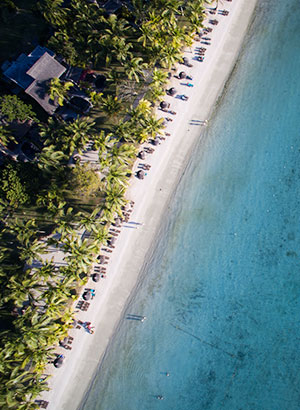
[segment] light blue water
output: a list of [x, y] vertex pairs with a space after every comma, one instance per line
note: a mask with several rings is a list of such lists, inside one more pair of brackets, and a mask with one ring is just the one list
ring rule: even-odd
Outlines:
[[[84, 410], [150, 410], [154, 409], [175, 410], [300, 410], [300, 331], [299, 327], [300, 315], [299, 299], [300, 295], [300, 208], [299, 203], [300, 175], [300, 0], [290, 0], [288, 4], [274, 0], [261, 0], [242, 54], [210, 126], [206, 130], [205, 143], [196, 150], [173, 201], [159, 241], [146, 271], [143, 283], [127, 309], [127, 313], [146, 314], [147, 320], [143, 323], [124, 319], [85, 403]], [[160, 394], [164, 396], [163, 402], [154, 397]]]

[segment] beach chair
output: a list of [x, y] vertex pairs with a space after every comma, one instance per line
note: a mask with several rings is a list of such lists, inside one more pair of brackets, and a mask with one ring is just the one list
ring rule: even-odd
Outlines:
[[76, 306], [76, 309], [81, 309], [84, 302], [82, 300], [78, 302]]

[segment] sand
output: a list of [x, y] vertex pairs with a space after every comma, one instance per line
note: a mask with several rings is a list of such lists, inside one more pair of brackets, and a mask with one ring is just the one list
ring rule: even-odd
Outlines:
[[[219, 2], [219, 9], [226, 9], [230, 11], [228, 16], [208, 15], [208, 19], [217, 19], [220, 24], [213, 26], [213, 31], [206, 36], [211, 38], [211, 45], [205, 45], [197, 42], [183, 53], [194, 66], [190, 68], [178, 64], [177, 75], [181, 70], [194, 77], [192, 81], [172, 78], [167, 88], [174, 86], [177, 90], [179, 95], [184, 94], [190, 97], [187, 102], [174, 97], [166, 96], [165, 100], [171, 103], [170, 109], [178, 113], [172, 116], [157, 109], [158, 117], [170, 117], [174, 121], [168, 122], [165, 131], [171, 133], [155, 150], [153, 154], [148, 154], [145, 161], [137, 160], [134, 168], [136, 172], [140, 163], [149, 163], [151, 167], [143, 181], [133, 176], [127, 194], [128, 199], [136, 201], [129, 221], [138, 223], [124, 223], [112, 253], [107, 254], [110, 258], [107, 266], [107, 278], [101, 280], [97, 283], [89, 282], [86, 287], [96, 289], [96, 296], [86, 312], [79, 311], [76, 315], [77, 319], [91, 322], [95, 329], [95, 334], [88, 334], [83, 328], [70, 330], [70, 335], [74, 338], [71, 351], [59, 347], [55, 352], [64, 354], [65, 358], [63, 366], [57, 370], [50, 364], [47, 372], [53, 375], [49, 383], [50, 391], [43, 394], [42, 399], [49, 401], [48, 410], [73, 410], [79, 407], [120, 321], [124, 316], [126, 305], [139, 280], [139, 275], [145, 265], [161, 223], [167, 212], [168, 204], [185, 169], [194, 145], [204, 138], [206, 127], [199, 122], [210, 118], [216, 103], [233, 68], [252, 17], [257, 0], [234, 0], [230, 3], [224, 0]], [[204, 62], [194, 61], [196, 47], [207, 47]], [[191, 88], [179, 83], [191, 82], [195, 85]]]

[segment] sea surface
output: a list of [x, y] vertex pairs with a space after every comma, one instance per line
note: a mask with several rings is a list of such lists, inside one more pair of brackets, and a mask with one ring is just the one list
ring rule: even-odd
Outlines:
[[[285, 2], [274, 0], [260, 0], [251, 26], [238, 62], [205, 132], [205, 137], [195, 150], [176, 192], [138, 289], [127, 308], [116, 335], [92, 385], [82, 409], [91, 410], [300, 410], [300, 404], [300, 118], [300, 0]], [[127, 319], [126, 314], [146, 315], [147, 319], [143, 322]], [[158, 400], [156, 395], [162, 395], [165, 400]]]

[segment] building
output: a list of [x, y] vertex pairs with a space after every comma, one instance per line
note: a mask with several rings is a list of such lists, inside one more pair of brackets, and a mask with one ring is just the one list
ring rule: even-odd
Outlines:
[[7, 66], [3, 72], [4, 77], [12, 82], [25, 91], [25, 93], [34, 98], [45, 111], [50, 115], [54, 113], [58, 106], [57, 102], [50, 100], [47, 91], [47, 87], [50, 80], [54, 78], [60, 78], [66, 71], [68, 69], [55, 59], [54, 53], [45, 47], [38, 46], [28, 55], [22, 53], [14, 62], [7, 64]]

